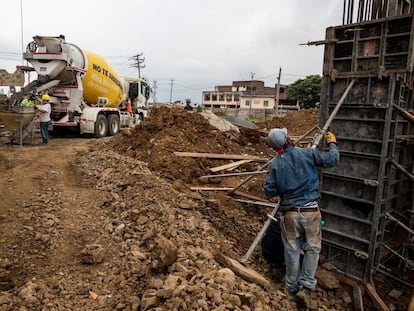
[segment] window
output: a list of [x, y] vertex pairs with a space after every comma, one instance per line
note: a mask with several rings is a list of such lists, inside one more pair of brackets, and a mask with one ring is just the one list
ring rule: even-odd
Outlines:
[[268, 100], [264, 100], [264, 107], [269, 107], [269, 101]]
[[210, 101], [210, 94], [208, 93], [207, 92], [204, 96], [204, 100], [209, 101]]
[[239, 101], [240, 99], [240, 95], [238, 94], [234, 94], [234, 101]]
[[250, 87], [251, 86], [247, 86], [247, 94], [256, 94], [256, 86]]
[[232, 94], [226, 94], [226, 101], [229, 101], [227, 102], [232, 101]]
[[245, 106], [249, 107], [250, 105], [250, 100], [246, 100], [245, 105]]
[[219, 94], [219, 101], [224, 101], [224, 94], [220, 93], [222, 94]]
[[217, 101], [217, 94], [212, 94], [212, 101]]

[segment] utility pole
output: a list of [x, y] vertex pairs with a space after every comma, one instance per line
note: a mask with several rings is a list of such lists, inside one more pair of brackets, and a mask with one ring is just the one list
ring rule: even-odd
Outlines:
[[156, 97], [157, 89], [157, 81], [154, 80], [153, 83], [152, 91], [153, 99], [155, 105], [158, 106], [158, 102]]
[[251, 117], [252, 110], [252, 106], [253, 100], [252, 102], [253, 96], [253, 81], [255, 73], [251, 72], [250, 71], [251, 76], [251, 80], [250, 93], [250, 97], [249, 112], [249, 116]]
[[[21, 23], [21, 44], [22, 54], [24, 53], [24, 49], [23, 36], [23, 6], [22, 0], [20, 0], [20, 13], [21, 17], [20, 15]], [[22, 56], [22, 65], [24, 65], [24, 60]]]
[[172, 89], [174, 81], [175, 80], [171, 78], [170, 81], [170, 97], [169, 101], [171, 105], [172, 103]]
[[145, 57], [141, 57], [143, 56], [143, 53], [142, 52], [129, 58], [130, 61], [133, 61], [133, 63], [132, 67], [134, 67], [138, 69], [138, 78], [141, 78], [141, 74], [140, 70], [141, 68], [145, 68], [145, 64], [144, 66], [143, 64], [145, 60]]
[[275, 104], [275, 108], [276, 116], [280, 115], [279, 114], [279, 104], [280, 90], [281, 72], [281, 68], [280, 66], [277, 80], [276, 91]]

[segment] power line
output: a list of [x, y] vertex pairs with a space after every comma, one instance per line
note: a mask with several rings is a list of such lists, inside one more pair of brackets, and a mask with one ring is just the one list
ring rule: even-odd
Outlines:
[[145, 57], [143, 57], [143, 52], [139, 53], [130, 58], [129, 60], [132, 60], [134, 62], [132, 66], [138, 69], [138, 77], [141, 78], [141, 74], [140, 70], [141, 68], [145, 68], [145, 64], [144, 66], [143, 64], [145, 60]]
[[22, 59], [18, 58], [20, 59], [9, 57], [4, 57], [0, 56], [0, 60], [4, 60], [15, 61], [19, 61]]
[[[24, 48], [23, 31], [23, 4], [22, 0], [20, 0], [20, 11], [21, 17], [20, 15], [21, 21], [21, 51], [22, 53], [24, 52]], [[22, 57], [22, 65], [24, 65], [24, 60]]]
[[0, 51], [0, 54], [6, 54], [20, 56], [23, 54], [16, 52], [10, 52]]

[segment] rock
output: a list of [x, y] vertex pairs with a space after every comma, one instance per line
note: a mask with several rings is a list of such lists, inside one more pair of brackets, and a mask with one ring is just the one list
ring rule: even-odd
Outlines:
[[352, 303], [353, 301], [352, 297], [350, 295], [347, 291], [343, 291], [341, 295], [342, 297], [343, 302], [344, 300], [345, 305], [348, 305]]
[[148, 218], [149, 217], [143, 216], [139, 216], [136, 220], [137, 225], [143, 225], [147, 222]]
[[395, 299], [399, 299], [399, 298], [402, 294], [402, 292], [396, 289], [393, 289], [387, 294], [391, 297]]
[[156, 295], [156, 292], [154, 291], [147, 291], [142, 295], [141, 302], [141, 310], [144, 311], [154, 307], [159, 303], [159, 299]]
[[178, 208], [190, 210], [192, 209], [195, 209], [197, 207], [197, 203], [190, 201], [184, 201], [180, 202], [178, 206], [180, 207]]
[[10, 271], [5, 269], [6, 268], [0, 268], [0, 291], [6, 291], [10, 289], [14, 286]]
[[97, 264], [102, 262], [104, 258], [105, 254], [104, 255], [104, 250], [100, 244], [90, 244], [85, 246], [81, 253], [81, 262], [84, 264]]
[[235, 286], [236, 278], [234, 273], [231, 269], [227, 268], [222, 268], [224, 269], [221, 269], [216, 273], [215, 282], [223, 285], [230, 290], [234, 290], [233, 289]]
[[331, 272], [324, 269], [318, 268], [315, 274], [315, 278], [317, 279], [318, 285], [326, 289], [336, 289], [340, 287], [340, 285], [339, 281]]
[[131, 248], [131, 254], [136, 258], [140, 260], [144, 260], [146, 259], [146, 255], [142, 252], [140, 250], [139, 246], [135, 245], [132, 245]]
[[10, 304], [12, 301], [12, 296], [11, 294], [6, 292], [2, 292], [0, 295], [0, 307], [1, 305]]
[[89, 291], [89, 297], [94, 300], [96, 300], [98, 296], [98, 294], [92, 291]]
[[161, 289], [164, 285], [164, 283], [162, 279], [157, 277], [155, 277], [151, 279], [149, 283], [150, 283], [149, 285], [153, 288], [157, 289]]
[[117, 225], [114, 230], [114, 233], [120, 236], [122, 236], [124, 233], [125, 228], [125, 224], [122, 223], [122, 224]]
[[37, 306], [40, 302], [36, 294], [38, 287], [38, 285], [29, 281], [20, 291], [19, 294], [20, 298], [24, 301], [27, 306]]
[[155, 271], [161, 271], [163, 270], [175, 262], [177, 258], [177, 248], [174, 243], [166, 238], [162, 234], [156, 238], [156, 243], [152, 251], [154, 258], [152, 262], [152, 269]]

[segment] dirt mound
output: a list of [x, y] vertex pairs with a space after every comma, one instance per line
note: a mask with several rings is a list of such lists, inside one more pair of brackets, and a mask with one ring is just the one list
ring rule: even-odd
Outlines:
[[319, 112], [319, 108], [310, 108], [308, 109], [303, 109], [298, 111], [279, 118], [276, 117], [270, 120], [263, 122], [257, 124], [260, 128], [268, 130], [272, 128], [282, 128], [284, 127], [288, 129], [289, 135], [294, 136], [300, 136], [304, 134], [318, 124]]
[[272, 157], [272, 151], [267, 144], [266, 140], [258, 130], [240, 128], [240, 133], [228, 132], [222, 132], [213, 126], [199, 113], [164, 107], [151, 109], [150, 116], [133, 129], [126, 132], [118, 139], [112, 142], [112, 148], [116, 151], [148, 163], [149, 168], [163, 177], [173, 181], [197, 184], [199, 177], [208, 174], [210, 168], [224, 164], [229, 161], [214, 160], [202, 158], [178, 157], [173, 153], [177, 151], [184, 152], [235, 154], [242, 154], [255, 155], [263, 157]]

